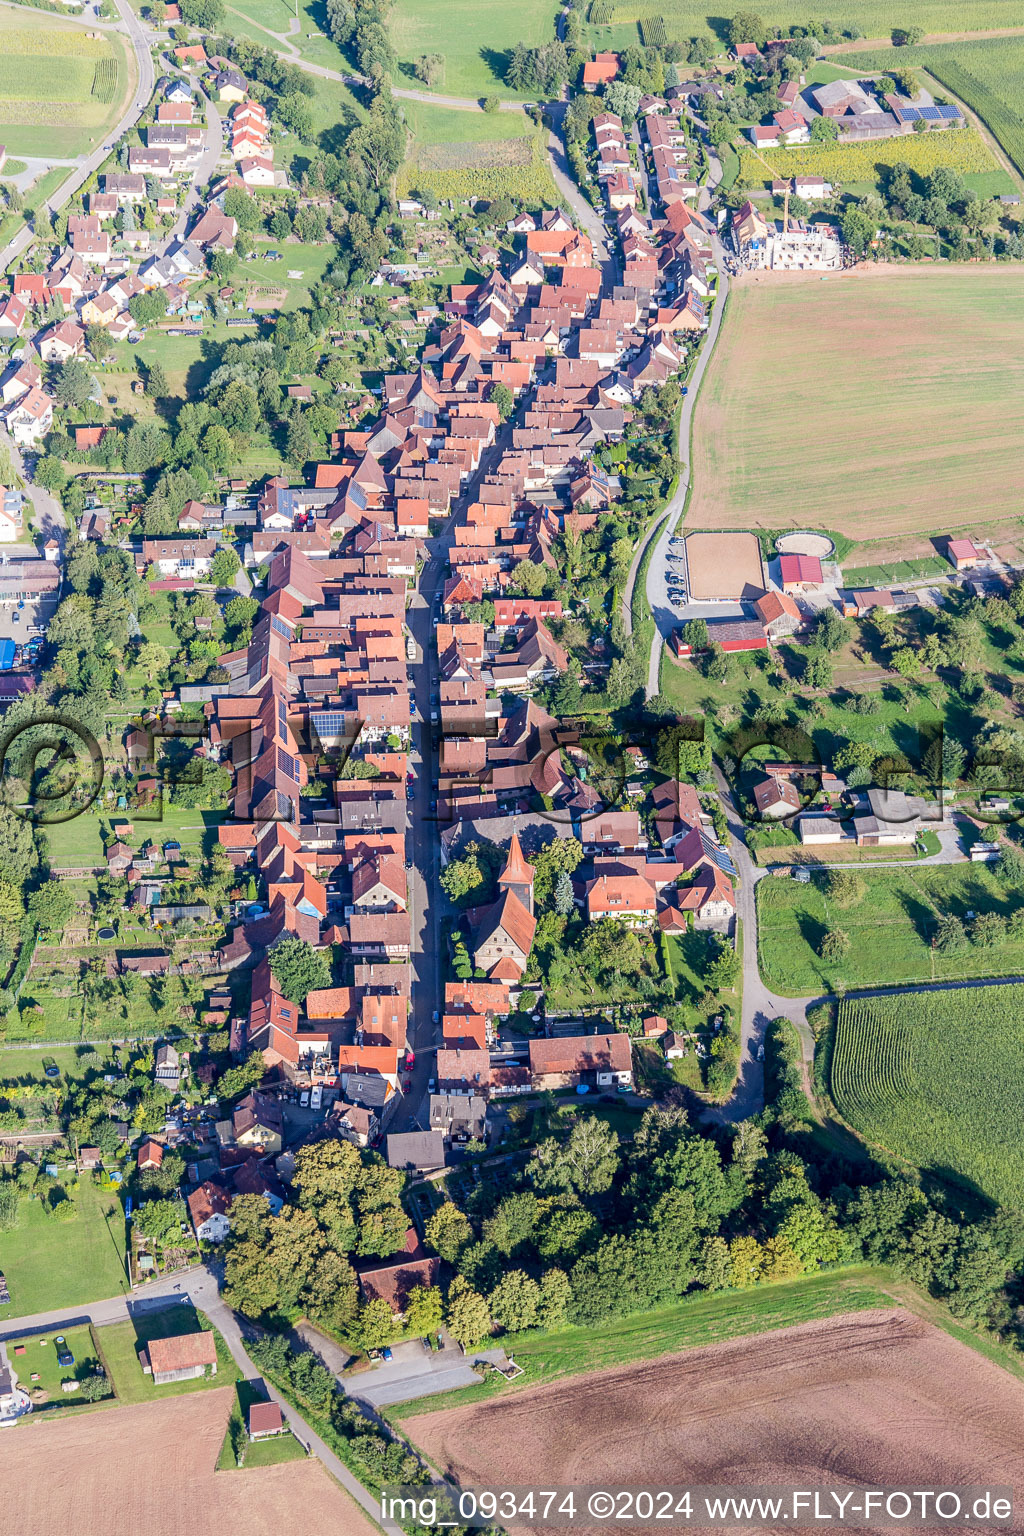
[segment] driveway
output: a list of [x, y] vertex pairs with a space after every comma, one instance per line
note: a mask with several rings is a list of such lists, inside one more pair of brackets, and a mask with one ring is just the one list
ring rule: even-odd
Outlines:
[[344, 1377], [343, 1385], [348, 1395], [374, 1408], [450, 1390], [478, 1384], [480, 1376], [472, 1367], [475, 1361], [486, 1361], [505, 1367], [509, 1363], [505, 1351], [500, 1348], [473, 1351], [465, 1357], [453, 1341], [446, 1337], [446, 1349], [426, 1352], [418, 1341], [393, 1346], [393, 1359], [389, 1362], [382, 1362], [365, 1372]]

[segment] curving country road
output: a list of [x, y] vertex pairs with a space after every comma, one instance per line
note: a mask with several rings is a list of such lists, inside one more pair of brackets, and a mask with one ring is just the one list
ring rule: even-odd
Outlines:
[[[141, 1294], [130, 1292], [79, 1306], [5, 1320], [0, 1325], [0, 1340], [87, 1320], [98, 1328], [131, 1319], [133, 1315], [176, 1302], [188, 1302], [205, 1313], [220, 1333], [245, 1380], [259, 1379], [261, 1375], [246, 1352], [244, 1335], [235, 1313], [220, 1299], [217, 1279], [205, 1265], [182, 1273], [178, 1279], [171, 1278], [152, 1281]], [[317, 1435], [301, 1414], [279, 1394], [270, 1382], [265, 1382], [270, 1399], [280, 1406], [283, 1417], [299, 1441], [320, 1460], [334, 1478], [388, 1536], [404, 1536], [398, 1527], [381, 1517], [379, 1502], [356, 1478], [330, 1447]]]
[[[155, 73], [148, 39], [141, 23], [128, 0], [113, 0], [136, 56], [138, 78], [131, 102], [117, 125], [105, 138], [105, 142], [86, 157], [79, 159], [70, 175], [46, 201], [45, 206], [52, 211], [59, 209], [105, 161], [113, 144], [137, 122], [151, 99], [155, 83]], [[31, 244], [34, 234], [30, 226], [26, 224], [0, 253], [0, 273], [6, 270]], [[82, 20], [69, 15], [66, 20], [73, 24]]]

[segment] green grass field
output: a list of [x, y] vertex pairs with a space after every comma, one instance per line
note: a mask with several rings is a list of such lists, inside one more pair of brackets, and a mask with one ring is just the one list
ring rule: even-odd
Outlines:
[[170, 804], [165, 797], [161, 805], [154, 805], [143, 811], [98, 814], [88, 811], [67, 821], [51, 824], [46, 828], [52, 864], [59, 868], [63, 866], [102, 866], [104, 862], [104, 845], [102, 833], [109, 830], [112, 819], [129, 817], [135, 830], [129, 837], [130, 847], [139, 848], [147, 840], [158, 846], [169, 840], [177, 840], [184, 849], [199, 853], [215, 835], [215, 829], [224, 813], [184, 809]]
[[520, 0], [514, 7], [476, 0], [448, 0], [442, 5], [435, 0], [397, 0], [391, 16], [392, 40], [400, 62], [396, 86], [427, 90], [413, 75], [413, 64], [420, 55], [439, 52], [446, 57], [445, 80], [436, 88], [440, 93], [477, 98], [494, 92], [510, 99], [522, 99], [530, 93], [516, 93], [503, 84], [507, 58], [517, 41], [536, 47], [553, 39], [556, 7], [551, 0]]
[[[993, 524], [1017, 525], [1021, 508], [1012, 483], [1024, 416], [1024, 271], [1018, 266], [907, 267], [898, 269], [869, 267], [822, 282], [741, 284], [730, 295], [726, 320], [697, 403], [693, 436], [693, 487], [687, 527], [713, 529], [804, 526], [811, 507], [818, 523], [860, 541], [963, 527], [967, 508], [982, 506]], [[801, 423], [799, 451], [780, 454], [772, 446], [788, 437], [796, 420]], [[822, 388], [825, 377], [844, 377], [841, 389]], [[863, 369], [846, 370], [851, 356], [870, 361]]]
[[76, 1215], [70, 1222], [58, 1221], [45, 1215], [38, 1200], [20, 1202], [18, 1227], [0, 1236], [0, 1266], [6, 1277], [11, 1298], [10, 1304], [0, 1309], [0, 1320], [74, 1306], [120, 1294], [126, 1285], [124, 1265], [124, 1221], [119, 1201], [97, 1190], [85, 1177], [75, 1195]]
[[921, 66], [971, 108], [989, 128], [1019, 172], [1024, 173], [1024, 37], [964, 42], [896, 50], [888, 49], [851, 54], [850, 60], [856, 67], [878, 70], [894, 67]]
[[[25, 1355], [13, 1357], [12, 1362], [18, 1374], [20, 1384], [27, 1391], [40, 1390], [48, 1394], [49, 1402], [35, 1405], [34, 1413], [81, 1405], [88, 1400], [79, 1392], [67, 1393], [62, 1392], [62, 1381], [75, 1379], [79, 1381], [92, 1374], [99, 1363], [91, 1329], [87, 1325], [23, 1337], [16, 1342], [25, 1344]], [[73, 1367], [60, 1367], [57, 1361], [58, 1349], [68, 1349], [75, 1359]], [[55, 1341], [59, 1333], [65, 1343], [59, 1346]], [[31, 1380], [32, 1374], [40, 1376], [38, 1383]], [[10, 1354], [13, 1345], [7, 1344]]]
[[274, 39], [267, 34], [272, 33], [283, 39], [280, 51], [287, 52], [290, 44], [307, 62], [345, 72], [352, 68], [352, 62], [326, 33], [327, 16], [325, 0], [298, 0], [298, 30], [293, 30], [296, 14], [294, 0], [232, 0], [226, 7], [225, 30], [239, 36], [244, 36], [265, 46], [274, 46]]
[[905, 583], [941, 574], [948, 574], [950, 570], [949, 562], [940, 555], [911, 560], [897, 561], [890, 564], [859, 567], [843, 567], [843, 585], [856, 588], [867, 588]]
[[525, 115], [509, 112], [490, 114], [456, 110], [405, 100], [401, 104], [411, 136], [407, 157], [398, 177], [399, 193], [430, 188], [441, 197], [496, 197], [503, 194], [550, 204], [557, 200], [549, 168], [546, 131], [535, 126]]
[[96, 146], [107, 127], [115, 121], [135, 70], [117, 33], [100, 36], [41, 13], [33, 13], [31, 23], [16, 24], [6, 7], [0, 14], [3, 46], [0, 50], [0, 133], [9, 151], [18, 155], [72, 157]]
[[152, 1340], [201, 1331], [199, 1317], [191, 1306], [179, 1304], [173, 1306], [138, 1314], [131, 1321], [103, 1326], [96, 1330], [97, 1342], [120, 1403], [134, 1404], [157, 1401], [166, 1397], [235, 1384], [240, 1374], [221, 1336], [216, 1334], [218, 1361], [217, 1374], [157, 1386], [142, 1370], [138, 1358], [138, 1350]]
[[[1024, 975], [1024, 942], [1007, 939], [991, 948], [974, 945], [955, 955], [937, 953], [930, 944], [940, 914], [952, 913], [963, 919], [967, 912], [1008, 914], [1017, 904], [987, 866], [959, 865], [862, 872], [866, 889], [863, 901], [849, 909], [833, 908], [818, 882], [805, 885], [782, 879], [764, 879], [757, 887], [759, 965], [766, 984], [785, 996], [803, 996], [833, 991], [840, 981], [850, 989], [977, 977]], [[827, 963], [816, 952], [825, 931], [836, 927], [850, 935], [850, 950], [839, 963]]]
[[0, 1049], [0, 1092], [4, 1084], [15, 1083], [37, 1082], [44, 1087], [51, 1086], [43, 1067], [43, 1058], [53, 1059], [60, 1070], [64, 1082], [83, 1078], [89, 1074], [104, 1070], [107, 1057], [105, 1049], [86, 1046], [77, 1048], [71, 1047], [53, 1049], [16, 1046]]
[[[959, 33], [965, 29], [980, 30], [1014, 27], [1021, 24], [1020, 8], [1010, 0], [975, 0], [967, 9], [949, 0], [918, 0], [909, 8], [895, 0], [854, 0], [832, 14], [834, 22], [839, 27], [856, 26], [864, 37], [872, 39], [888, 36], [894, 26], [919, 25], [928, 33]], [[727, 36], [726, 13], [709, 17], [707, 6], [692, 0], [621, 0], [614, 7], [613, 23], [620, 26], [647, 14], [658, 13], [664, 17], [669, 38], [709, 35], [723, 41]], [[760, 11], [769, 26], [807, 25], [808, 13], [798, 0], [775, 0]]]
[[224, 1440], [217, 1461], [217, 1471], [255, 1468], [282, 1464], [294, 1460], [305, 1459], [306, 1453], [290, 1431], [265, 1440], [249, 1442], [247, 1430], [248, 1411], [253, 1403], [265, 1400], [263, 1393], [254, 1389], [254, 1383], [242, 1379], [236, 1382], [236, 1398], [230, 1414]]
[[870, 1142], [930, 1172], [963, 1181], [1001, 1204], [1019, 1209], [1024, 1205], [1024, 1144], [1019, 1133], [1024, 1106], [1024, 987], [1015, 985], [874, 999], [849, 997], [840, 1003], [831, 1067], [831, 1094], [843, 1118]]
[[[677, 1305], [640, 1314], [601, 1325], [598, 1329], [573, 1328], [550, 1334], [522, 1334], [516, 1341], [515, 1360], [526, 1368], [515, 1389], [531, 1389], [552, 1380], [657, 1357], [664, 1354], [852, 1312], [893, 1305], [893, 1298], [881, 1288], [879, 1272], [859, 1266], [847, 1270], [801, 1278], [785, 1285], [759, 1286], [754, 1292], [695, 1296]], [[429, 1397], [385, 1410], [387, 1416], [405, 1423], [419, 1415], [448, 1406], [462, 1406], [508, 1390], [495, 1375], [479, 1386]]]

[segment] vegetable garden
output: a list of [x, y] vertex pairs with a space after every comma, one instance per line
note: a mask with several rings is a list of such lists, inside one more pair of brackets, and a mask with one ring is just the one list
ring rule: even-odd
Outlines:
[[841, 1114], [865, 1139], [921, 1168], [963, 1182], [1001, 1204], [1024, 1207], [1024, 1145], [1019, 1132], [1024, 1109], [1024, 985], [1008, 984], [874, 998], [846, 997], [839, 1006], [831, 1068], [831, 1094]]

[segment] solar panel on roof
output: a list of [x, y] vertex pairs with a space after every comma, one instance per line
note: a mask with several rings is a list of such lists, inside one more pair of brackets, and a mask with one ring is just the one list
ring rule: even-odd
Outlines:
[[940, 117], [939, 109], [934, 106], [925, 106], [920, 109], [920, 115], [922, 119], [929, 121], [938, 121]]
[[960, 109], [956, 105], [950, 104], [938, 105], [937, 110], [941, 118], [948, 120], [955, 120], [961, 117]]
[[904, 121], [915, 121], [920, 119], [921, 115], [920, 110], [914, 107], [901, 107], [900, 114]]
[[271, 628], [278, 634], [287, 639], [290, 638], [291, 632], [289, 628], [278, 615], [271, 615]]

